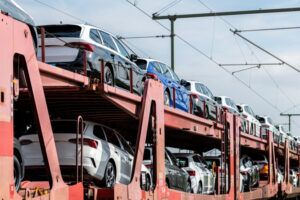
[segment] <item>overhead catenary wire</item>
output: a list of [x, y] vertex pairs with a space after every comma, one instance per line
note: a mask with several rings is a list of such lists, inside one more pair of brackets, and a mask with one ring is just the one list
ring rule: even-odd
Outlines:
[[158, 11], [155, 13], [159, 15], [160, 14], [164, 12], [172, 7], [173, 7], [177, 4], [183, 0], [175, 0], [171, 2], [162, 8]]
[[153, 35], [151, 36], [136, 36], [126, 37], [120, 36], [117, 38], [122, 40], [123, 39], [141, 39], [156, 38], [162, 38], [171, 37], [171, 35]]
[[266, 31], [273, 31], [284, 30], [299, 29], [300, 29], [300, 26], [296, 26], [294, 27], [279, 27], [269, 28], [253, 29], [236, 30], [236, 32], [251, 32]]

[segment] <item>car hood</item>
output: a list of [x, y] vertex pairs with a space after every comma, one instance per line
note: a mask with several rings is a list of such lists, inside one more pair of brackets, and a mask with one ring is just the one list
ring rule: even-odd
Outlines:
[[1, 0], [0, 3], [0, 10], [4, 11], [5, 12], [9, 13], [9, 15], [18, 20], [31, 25], [34, 26], [35, 26], [34, 22], [32, 17], [27, 13], [17, 4], [12, 0]]

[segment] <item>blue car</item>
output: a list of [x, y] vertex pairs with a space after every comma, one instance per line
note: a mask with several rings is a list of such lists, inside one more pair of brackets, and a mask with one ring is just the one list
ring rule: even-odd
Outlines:
[[161, 62], [151, 59], [137, 59], [136, 64], [146, 73], [157, 75], [158, 79], [163, 83], [164, 87], [164, 104], [173, 107], [174, 102], [173, 97], [173, 87], [175, 90], [175, 107], [186, 112], [189, 112], [190, 104], [190, 94], [192, 93], [185, 88], [186, 81], [184, 80], [180, 80], [173, 70], [165, 64]]

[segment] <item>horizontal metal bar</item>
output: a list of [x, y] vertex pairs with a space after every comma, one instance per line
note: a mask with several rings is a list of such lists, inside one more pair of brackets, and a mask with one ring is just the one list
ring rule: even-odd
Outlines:
[[280, 113], [280, 116], [300, 116], [300, 114], [288, 114]]
[[239, 15], [256, 14], [272, 13], [285, 12], [293, 12], [300, 11], [300, 7], [296, 7], [292, 8], [287, 8], [269, 9], [250, 10], [240, 11], [236, 11], [218, 12], [203, 13], [191, 14], [175, 15], [159, 16], [155, 14], [152, 15], [152, 19], [154, 20], [169, 19], [174, 20], [180, 18], [187, 18], [206, 17], [225, 16]]
[[265, 66], [278, 65], [283, 65], [283, 63], [228, 63], [224, 64], [219, 64], [219, 66], [249, 66], [253, 65], [257, 66], [257, 65], [261, 66]]

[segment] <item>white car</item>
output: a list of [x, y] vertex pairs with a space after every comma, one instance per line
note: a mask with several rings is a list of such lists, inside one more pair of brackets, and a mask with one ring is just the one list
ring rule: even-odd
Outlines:
[[[84, 178], [87, 179], [92, 180], [96, 183], [100, 182], [106, 187], [113, 187], [115, 183], [128, 184], [130, 183], [133, 160], [133, 151], [124, 138], [114, 130], [106, 126], [88, 121], [84, 121], [83, 142], [83, 166], [85, 175]], [[76, 144], [77, 120], [53, 120], [51, 122], [55, 140], [59, 162], [64, 173], [64, 168], [70, 168], [75, 169], [76, 163]], [[19, 138], [24, 156], [25, 168], [34, 168], [43, 167], [44, 163], [37, 132], [33, 127], [24, 135]], [[151, 176], [149, 170], [142, 164], [142, 179], [151, 184]], [[78, 156], [80, 165], [81, 146], [79, 143]], [[70, 174], [63, 174], [63, 176], [70, 177]]]
[[287, 133], [284, 128], [283, 125], [277, 125], [276, 128], [278, 129], [280, 136], [279, 143], [282, 145], [286, 144], [285, 143], [285, 141], [287, 137]]
[[243, 116], [239, 111], [237, 106], [233, 100], [229, 97], [225, 96], [216, 96], [215, 99], [222, 107], [225, 110], [233, 114], [234, 115], [241, 117], [242, 121], [241, 127], [243, 132], [245, 132], [247, 131], [245, 127], [246, 127], [246, 120]]
[[275, 127], [273, 120], [268, 116], [262, 116], [264, 117], [259, 116], [257, 117], [259, 121], [261, 124], [262, 130], [263, 128], [262, 134], [263, 132], [263, 137], [266, 137], [266, 131], [263, 130], [266, 130], [271, 131], [273, 133], [274, 139], [275, 142], [278, 143], [280, 139], [280, 134], [279, 130]]
[[191, 179], [191, 185], [192, 191], [193, 193], [206, 194], [210, 194], [214, 192], [215, 186], [215, 177], [213, 174], [212, 170], [208, 168], [208, 166], [206, 162], [199, 154], [183, 153], [177, 153], [173, 155], [175, 155], [177, 160], [181, 163], [182, 168], [189, 172], [190, 176], [192, 175], [195, 179]]
[[284, 179], [284, 177], [282, 172], [278, 167], [278, 174], [277, 181], [278, 183], [282, 183]]
[[289, 141], [289, 147], [291, 150], [295, 150], [295, 148], [296, 142], [294, 137], [291, 133], [287, 133], [287, 137]]
[[289, 171], [290, 175], [290, 183], [295, 187], [297, 187], [298, 183], [298, 178], [297, 173], [294, 169], [290, 169], [290, 173]]
[[256, 115], [255, 114], [249, 105], [245, 104], [240, 104], [242, 105], [237, 105], [238, 108], [240, 113], [241, 113], [246, 120], [246, 130], [249, 130], [250, 135], [254, 135], [255, 136], [260, 137], [260, 130], [261, 126], [259, 121], [256, 119]]

